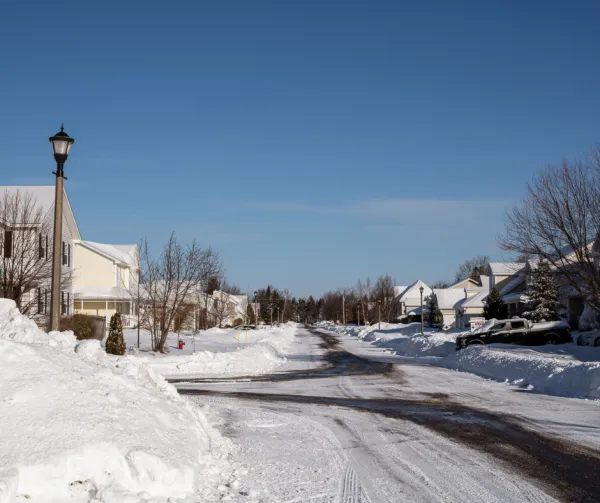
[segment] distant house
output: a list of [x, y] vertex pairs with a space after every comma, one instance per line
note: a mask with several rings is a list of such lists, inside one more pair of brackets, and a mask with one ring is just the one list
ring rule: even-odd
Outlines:
[[241, 321], [240, 325], [246, 322], [248, 299], [248, 295], [237, 295], [231, 294], [217, 290], [213, 292], [209, 299], [209, 304], [211, 308], [208, 315], [212, 317], [214, 323], [218, 326], [231, 326]]
[[443, 320], [444, 324], [454, 328], [456, 321], [456, 312], [457, 306], [465, 297], [465, 293], [464, 289], [456, 288], [446, 288], [444, 289], [434, 289], [433, 292], [437, 298], [438, 306], [443, 316]]
[[[10, 272], [12, 267], [19, 268], [18, 261], [23, 261], [24, 254], [36, 260], [35, 269], [37, 277], [26, 285], [21, 285], [24, 289], [22, 297], [22, 312], [30, 316], [43, 327], [47, 324], [51, 308], [51, 267], [53, 250], [55, 186], [48, 186], [0, 186], [0, 198], [32, 202], [37, 210], [31, 213], [30, 222], [14, 222], [10, 215], [0, 215], [0, 261], [3, 277], [0, 296], [10, 297], [9, 293], [2, 290], [10, 288]], [[61, 276], [60, 309], [61, 315], [66, 316], [72, 313], [72, 287], [71, 274], [73, 266], [73, 241], [82, 238], [65, 189], [63, 191], [63, 206], [61, 256], [62, 278]]]
[[120, 245], [103, 244], [89, 241], [77, 240], [75, 244], [73, 285], [74, 301], [74, 311], [78, 313], [105, 316], [108, 328], [110, 317], [117, 312], [121, 313], [124, 327], [134, 327], [138, 321], [135, 315], [137, 311], [131, 292], [137, 287], [139, 256], [138, 246], [134, 244]]
[[480, 282], [473, 280], [462, 282], [463, 285], [462, 290], [464, 294], [462, 299], [455, 304], [455, 326], [458, 328], [469, 328], [471, 318], [479, 318], [483, 316], [483, 307], [489, 293], [489, 285], [490, 283], [488, 275], [480, 275]]
[[420, 288], [423, 287], [423, 304], [426, 304], [425, 299], [432, 293], [432, 289], [420, 280], [418, 280], [408, 286], [395, 286], [394, 289], [395, 301], [399, 303], [400, 309], [399, 308], [400, 316], [409, 315], [419, 315], [421, 311], [421, 295]]

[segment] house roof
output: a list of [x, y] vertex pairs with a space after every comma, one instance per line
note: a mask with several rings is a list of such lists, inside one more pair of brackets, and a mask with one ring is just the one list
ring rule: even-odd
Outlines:
[[494, 275], [509, 276], [514, 274], [518, 272], [524, 268], [526, 264], [519, 262], [490, 262], [489, 266], [492, 274]]
[[408, 287], [409, 286], [394, 286], [394, 297], [400, 297]]
[[449, 288], [458, 289], [456, 288], [461, 288], [467, 286], [467, 284], [470, 284], [475, 287], [480, 285], [479, 284], [479, 283], [473, 279], [469, 277], [459, 281], [447, 287]]
[[74, 286], [73, 289], [74, 299], [79, 300], [131, 300], [131, 295], [125, 288], [115, 287], [91, 286]]
[[441, 309], [454, 309], [459, 302], [465, 298], [465, 293], [463, 289], [449, 288], [444, 289], [433, 289], [433, 293], [437, 296], [438, 306]]
[[[37, 207], [40, 207], [44, 219], [53, 208], [55, 200], [55, 185], [48, 185], [46, 186], [0, 186], [0, 194], [7, 193], [13, 196], [17, 191], [24, 194], [26, 193], [31, 195], [35, 201]], [[73, 237], [78, 239], [81, 235], [65, 188], [63, 190], [63, 208], [66, 208], [70, 212], [75, 228]]]
[[509, 282], [503, 286], [499, 292], [501, 296], [508, 294], [517, 287], [523, 283], [526, 279], [526, 274], [519, 274], [512, 278]]
[[467, 298], [463, 298], [463, 299], [456, 303], [455, 308], [483, 308], [484, 302], [488, 295], [488, 291], [481, 291], [472, 296]]
[[[421, 285], [424, 288], [423, 295], [424, 298], [429, 295], [430, 295], [432, 290], [421, 280], [417, 280], [412, 284], [405, 288], [401, 293], [397, 295], [397, 300], [402, 302], [409, 298], [420, 298], [420, 289]], [[402, 288], [402, 286], [398, 287], [394, 287], [394, 292], [396, 296], [398, 290]]]
[[121, 245], [117, 245], [105, 244], [82, 240], [78, 242], [84, 246], [105, 256], [112, 260], [126, 265], [133, 266], [137, 265], [136, 261], [137, 253], [137, 245], [133, 244]]

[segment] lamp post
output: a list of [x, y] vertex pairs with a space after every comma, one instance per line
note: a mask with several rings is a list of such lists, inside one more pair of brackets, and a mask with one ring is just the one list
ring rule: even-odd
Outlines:
[[254, 293], [254, 309], [255, 322], [254, 324], [256, 328], [258, 325], [258, 316], [257, 301], [257, 297], [258, 293], [256, 290]]
[[62, 213], [64, 182], [64, 165], [67, 159], [72, 145], [74, 141], [64, 130], [64, 125], [61, 125], [61, 130], [48, 140], [52, 143], [54, 157], [57, 163], [57, 170], [52, 173], [56, 175], [55, 201], [54, 222], [53, 247], [51, 290], [51, 302], [50, 331], [59, 330], [60, 310], [61, 274], [61, 261], [62, 255], [61, 251], [62, 241]]
[[421, 322], [421, 333], [423, 336], [424, 332], [424, 322], [423, 303], [423, 295], [424, 287], [421, 285], [419, 289], [420, 291], [420, 296]]

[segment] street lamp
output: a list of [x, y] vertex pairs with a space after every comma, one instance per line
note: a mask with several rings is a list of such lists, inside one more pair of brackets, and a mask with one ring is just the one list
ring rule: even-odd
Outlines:
[[424, 332], [424, 322], [423, 303], [423, 296], [424, 288], [422, 284], [419, 289], [420, 291], [420, 301], [421, 307], [420, 305], [421, 311], [421, 333], [423, 336]]
[[68, 157], [72, 145], [75, 141], [64, 130], [64, 125], [61, 125], [61, 130], [48, 140], [52, 143], [55, 161], [57, 162], [57, 171], [52, 173], [56, 175], [55, 201], [53, 247], [52, 273], [51, 288], [51, 304], [50, 327], [50, 331], [59, 330], [60, 310], [61, 272], [62, 220], [63, 190], [64, 192], [64, 165]]
[[257, 299], [258, 291], [255, 291], [254, 294], [254, 309], [255, 323], [255, 327], [258, 327], [258, 316], [257, 303]]

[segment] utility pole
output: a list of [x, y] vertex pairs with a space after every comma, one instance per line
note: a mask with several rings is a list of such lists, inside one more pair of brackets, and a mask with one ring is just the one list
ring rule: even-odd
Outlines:
[[424, 333], [424, 322], [423, 303], [423, 294], [424, 288], [421, 284], [420, 291], [420, 295], [421, 315], [421, 335], [425, 334]]
[[357, 305], [357, 325], [360, 326], [360, 305], [361, 304]]
[[138, 266], [138, 270], [137, 293], [137, 319], [137, 348], [139, 351], [140, 345], [140, 293], [141, 271], [141, 267]]
[[342, 308], [343, 306], [342, 320], [344, 325], [346, 324], [345, 307], [345, 299], [346, 297], [344, 292], [342, 295], [342, 304], [343, 302]]
[[377, 301], [378, 307], [378, 330], [382, 329], [381, 328], [381, 300], [379, 300]]

